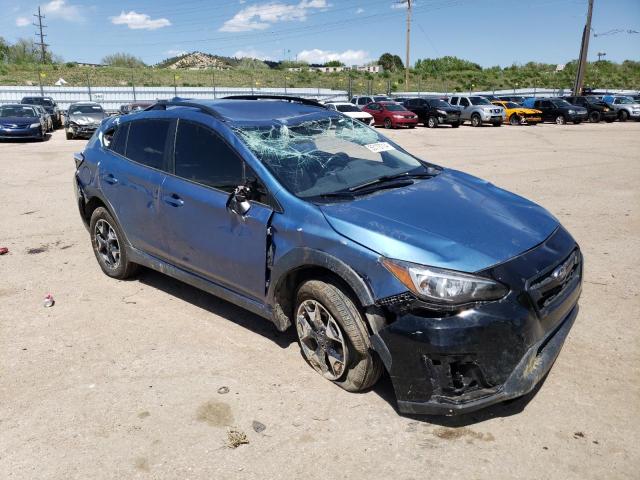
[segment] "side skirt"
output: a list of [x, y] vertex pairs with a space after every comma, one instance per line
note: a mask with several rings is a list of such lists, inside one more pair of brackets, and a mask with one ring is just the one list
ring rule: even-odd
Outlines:
[[190, 272], [186, 271], [157, 258], [147, 254], [131, 246], [127, 246], [127, 254], [131, 261], [162, 273], [230, 302], [266, 319], [273, 322], [272, 312], [271, 307], [239, 294], [227, 288], [212, 282]]

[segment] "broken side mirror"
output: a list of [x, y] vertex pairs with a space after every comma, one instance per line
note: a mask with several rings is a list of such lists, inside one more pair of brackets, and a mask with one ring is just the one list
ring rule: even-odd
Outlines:
[[228, 208], [235, 213], [242, 216], [245, 216], [251, 208], [251, 204], [248, 199], [250, 194], [250, 189], [246, 186], [238, 186], [230, 196], [228, 203]]

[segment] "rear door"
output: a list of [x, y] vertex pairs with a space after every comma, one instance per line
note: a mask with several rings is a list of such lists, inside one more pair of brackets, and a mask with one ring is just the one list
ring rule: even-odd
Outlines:
[[[204, 124], [180, 119], [177, 126], [173, 163], [173, 175], [169, 175], [163, 185], [160, 204], [161, 222], [167, 238], [169, 261], [175, 265], [250, 297], [263, 300], [265, 294], [267, 235], [267, 229], [274, 208], [261, 202], [261, 197], [256, 196], [251, 202], [251, 209], [243, 216], [231, 211], [227, 206], [231, 194], [237, 186], [245, 185], [249, 177], [254, 177], [236, 151], [219, 135]], [[257, 192], [265, 187], [254, 186], [251, 191]]]
[[136, 248], [155, 256], [164, 257], [165, 246], [158, 216], [159, 198], [160, 189], [165, 179], [168, 160], [168, 148], [174, 123], [170, 118], [162, 119], [144, 119], [125, 123], [117, 129], [110, 145], [111, 154], [105, 156], [98, 169], [99, 181], [102, 191], [113, 208], [129, 242]]

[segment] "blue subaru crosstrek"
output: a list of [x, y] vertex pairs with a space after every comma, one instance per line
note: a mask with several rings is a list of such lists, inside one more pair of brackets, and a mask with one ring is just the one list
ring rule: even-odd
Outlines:
[[89, 230], [97, 262], [106, 274], [119, 280], [131, 276], [140, 265], [160, 271], [245, 308], [273, 322], [281, 332], [294, 324], [303, 357], [318, 373], [348, 391], [360, 391], [373, 385], [385, 369], [391, 378], [401, 413], [452, 414], [471, 411], [531, 392], [552, 366], [576, 317], [582, 281], [582, 255], [575, 241], [550, 213], [534, 203], [467, 174], [425, 162], [357, 120], [302, 98], [247, 96], [208, 101], [175, 99], [158, 103], [139, 114], [105, 119], [82, 153], [76, 154], [75, 182], [80, 213]]

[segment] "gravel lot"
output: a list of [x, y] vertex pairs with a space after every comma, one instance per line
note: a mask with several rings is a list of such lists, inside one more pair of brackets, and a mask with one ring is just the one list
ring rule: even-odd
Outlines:
[[[0, 259], [0, 477], [14, 479], [243, 478], [438, 478], [637, 479], [640, 466], [640, 270], [640, 123], [555, 126], [415, 129], [388, 133], [413, 153], [442, 165], [465, 170], [540, 203], [556, 215], [582, 245], [587, 267], [580, 314], [557, 362], [540, 389], [530, 396], [468, 416], [452, 419], [437, 417], [410, 418], [397, 415], [390, 383], [384, 378], [372, 392], [348, 394], [315, 374], [301, 358], [293, 334], [279, 334], [261, 318], [155, 272], [144, 271], [137, 280], [117, 282], [101, 274], [74, 202], [72, 152], [83, 149], [84, 141], [66, 141], [62, 130], [43, 143], [0, 143], [0, 244], [11, 251]], [[234, 449], [226, 447], [230, 427], [245, 433], [249, 443]], [[54, 308], [42, 308], [47, 291], [55, 296]], [[260, 422], [267, 428], [256, 433], [253, 422]]]

